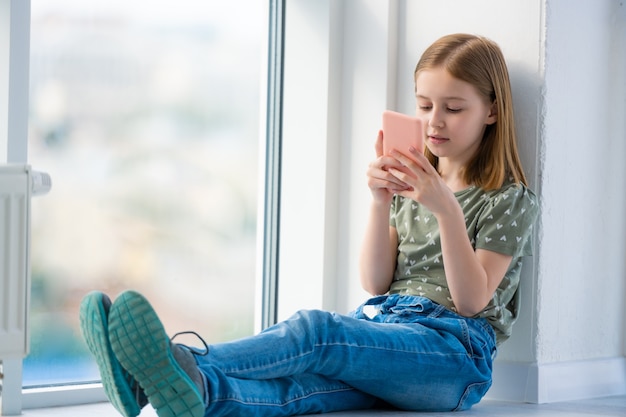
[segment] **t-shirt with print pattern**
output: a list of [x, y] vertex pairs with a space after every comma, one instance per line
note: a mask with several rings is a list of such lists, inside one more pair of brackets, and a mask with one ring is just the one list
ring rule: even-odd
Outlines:
[[[477, 317], [486, 318], [495, 330], [499, 345], [511, 335], [511, 328], [519, 313], [519, 295], [518, 288], [523, 257], [532, 255], [533, 228], [539, 211], [538, 201], [534, 193], [522, 184], [507, 182], [500, 189], [488, 191], [473, 186], [454, 194], [464, 213], [468, 236], [474, 249], [480, 248], [512, 256], [512, 261], [503, 279], [486, 308]], [[390, 212], [390, 225], [396, 228], [399, 240], [396, 269], [389, 293], [424, 296], [452, 310], [456, 310], [447, 284], [437, 221], [431, 212], [415, 201], [396, 195], [393, 200]]]

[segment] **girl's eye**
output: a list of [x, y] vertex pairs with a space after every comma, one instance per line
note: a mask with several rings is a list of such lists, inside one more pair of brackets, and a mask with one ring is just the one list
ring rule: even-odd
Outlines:
[[[433, 107], [432, 105], [426, 104], [422, 104], [424, 105], [419, 105], [417, 106], [420, 111], [431, 111]], [[448, 107], [446, 109], [447, 112], [452, 113], [458, 113], [462, 111], [464, 109], [460, 108], [456, 108]]]

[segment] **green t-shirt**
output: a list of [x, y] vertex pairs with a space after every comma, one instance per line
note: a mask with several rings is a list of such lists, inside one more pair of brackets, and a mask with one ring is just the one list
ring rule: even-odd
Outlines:
[[[511, 327], [518, 315], [519, 303], [518, 285], [523, 257], [532, 255], [533, 226], [540, 210], [535, 194], [523, 185], [507, 182], [498, 190], [486, 191], [476, 186], [454, 193], [464, 213], [469, 238], [474, 249], [480, 248], [512, 256], [512, 261], [502, 281], [490, 302], [482, 312], [475, 317], [486, 318], [496, 331], [498, 345], [511, 335]], [[426, 297], [454, 311], [455, 307], [447, 285], [437, 222], [433, 214], [417, 202], [396, 195], [393, 200], [390, 213], [390, 225], [396, 228], [399, 240], [396, 270], [389, 294], [416, 295]]]

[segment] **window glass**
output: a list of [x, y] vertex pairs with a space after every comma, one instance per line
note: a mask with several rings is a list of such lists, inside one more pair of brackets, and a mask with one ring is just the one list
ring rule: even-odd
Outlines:
[[91, 290], [104, 290], [113, 298], [125, 289], [137, 289], [148, 296], [170, 333], [194, 329], [212, 343], [253, 333], [260, 98], [263, 43], [266, 39], [265, 2], [242, 0], [224, 2], [187, 0], [161, 1], [91, 0], [85, 3], [65, 0], [32, 0], [29, 146], [29, 162], [35, 169], [50, 173], [53, 183], [52, 191], [35, 202], [32, 217], [32, 245], [31, 352], [24, 362], [24, 386], [35, 386], [99, 380], [99, 375], [78, 329], [78, 307], [83, 296]]

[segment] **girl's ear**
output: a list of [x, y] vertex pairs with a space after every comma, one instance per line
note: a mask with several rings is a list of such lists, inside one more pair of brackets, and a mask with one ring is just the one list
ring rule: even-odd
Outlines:
[[497, 120], [498, 113], [496, 100], [494, 100], [491, 106], [490, 111], [485, 122], [487, 125], [491, 125], [495, 123]]

